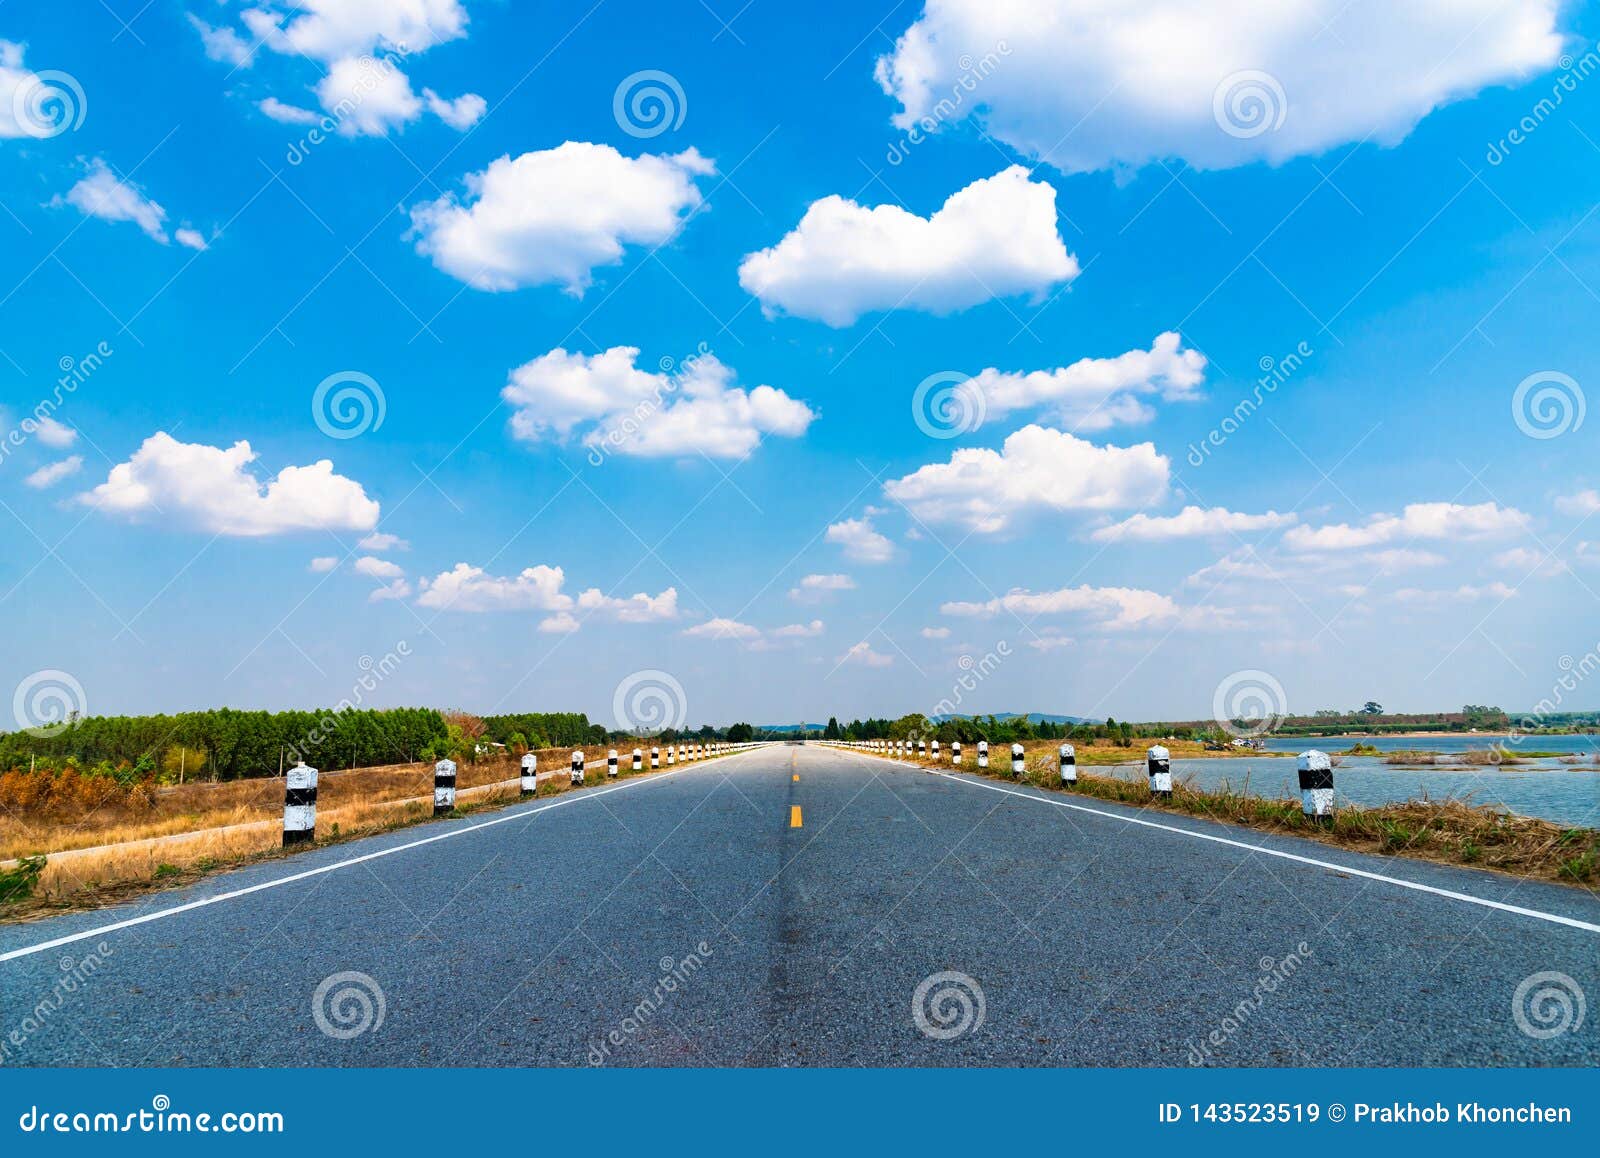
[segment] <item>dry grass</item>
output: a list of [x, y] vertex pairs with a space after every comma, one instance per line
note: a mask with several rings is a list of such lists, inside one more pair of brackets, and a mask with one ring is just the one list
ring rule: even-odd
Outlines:
[[[1549, 821], [1516, 816], [1458, 800], [1418, 801], [1368, 808], [1344, 807], [1328, 826], [1306, 818], [1297, 799], [1269, 798], [1227, 789], [1205, 791], [1179, 780], [1170, 801], [1155, 799], [1144, 780], [1084, 775], [1081, 771], [1073, 794], [1124, 803], [1143, 809], [1177, 812], [1261, 830], [1289, 833], [1323, 843], [1379, 855], [1401, 855], [1443, 863], [1495, 870], [1521, 877], [1587, 886], [1600, 879], [1600, 830], [1564, 827]], [[1023, 780], [1036, 787], [1062, 792], [1055, 743], [1044, 750], [1028, 751]], [[1012, 782], [1009, 748], [991, 752], [990, 768], [980, 773], [972, 758], [965, 758], [962, 770]], [[1079, 767], [1083, 767], [1083, 748], [1077, 748]]]

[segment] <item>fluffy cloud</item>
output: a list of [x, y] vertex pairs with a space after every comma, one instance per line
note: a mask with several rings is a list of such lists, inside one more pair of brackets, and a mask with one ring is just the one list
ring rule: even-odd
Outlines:
[[1149, 421], [1156, 413], [1140, 397], [1157, 394], [1168, 401], [1187, 401], [1197, 397], [1195, 390], [1203, 379], [1207, 359], [1194, 349], [1182, 349], [1180, 334], [1166, 331], [1157, 337], [1149, 350], [1132, 350], [1111, 358], [1083, 358], [1067, 367], [1022, 373], [986, 369], [970, 380], [970, 388], [982, 395], [984, 415], [991, 417], [1026, 408], [1045, 407], [1048, 417], [1076, 430], [1099, 431], [1117, 424]]
[[82, 458], [78, 455], [73, 455], [64, 460], [39, 468], [25, 477], [24, 484], [33, 489], [45, 489], [78, 472], [82, 465]]
[[1004, 611], [1026, 617], [1063, 614], [1083, 614], [1105, 629], [1121, 629], [1168, 623], [1179, 617], [1180, 609], [1169, 597], [1148, 590], [1115, 587], [1101, 588], [1082, 585], [1043, 592], [1033, 592], [1018, 588], [1002, 596], [983, 602], [947, 602], [940, 607], [944, 614], [955, 616], [992, 616]]
[[46, 415], [33, 419], [34, 427], [32, 434], [44, 445], [59, 449], [71, 446], [78, 436], [78, 431]]
[[1364, 548], [1405, 540], [1473, 540], [1511, 533], [1526, 527], [1528, 516], [1515, 508], [1503, 508], [1493, 502], [1471, 505], [1442, 502], [1408, 504], [1400, 516], [1376, 515], [1362, 525], [1333, 524], [1317, 528], [1298, 526], [1288, 530], [1283, 539], [1285, 546], [1292, 550], [1306, 553]]
[[497, 158], [485, 170], [465, 176], [466, 200], [448, 195], [410, 210], [416, 249], [444, 272], [479, 290], [504, 291], [542, 284], [558, 284], [578, 297], [589, 287], [595, 267], [620, 263], [625, 245], [658, 246], [668, 241], [703, 200], [694, 178], [714, 173], [714, 165], [692, 148], [676, 155], [625, 157], [611, 146], [569, 141], [553, 149]]
[[781, 639], [788, 638], [808, 638], [820, 635], [824, 629], [824, 623], [819, 619], [814, 619], [808, 623], [782, 626], [772, 630], [770, 634], [775, 638]]
[[874, 529], [870, 518], [843, 520], [828, 527], [825, 534], [826, 541], [840, 546], [847, 558], [860, 562], [872, 564], [888, 562], [894, 555], [893, 545], [889, 539]]
[[1453, 589], [1429, 590], [1414, 588], [1402, 588], [1393, 592], [1391, 597], [1397, 602], [1413, 604], [1434, 605], [1474, 602], [1490, 598], [1504, 600], [1512, 598], [1517, 592], [1505, 583], [1495, 582], [1483, 586], [1463, 585]]
[[[231, 27], [214, 27], [191, 15], [190, 20], [211, 59], [247, 68], [254, 45], [282, 54], [304, 57], [325, 67], [314, 91], [338, 134], [346, 136], [380, 136], [418, 120], [426, 110], [457, 130], [469, 129], [484, 113], [487, 103], [476, 93], [446, 100], [427, 88], [419, 98], [400, 65], [435, 46], [465, 37], [469, 18], [459, 0], [400, 0], [391, 3], [368, 0], [294, 0], [288, 13], [261, 6], [246, 8], [239, 18], [250, 40]], [[323, 117], [269, 97], [258, 105], [267, 116], [287, 123], [312, 124]]]
[[409, 543], [399, 536], [386, 532], [374, 532], [359, 540], [358, 545], [362, 549], [372, 551], [383, 551], [399, 549], [403, 550], [409, 548]]
[[1157, 542], [1181, 538], [1210, 537], [1254, 531], [1272, 530], [1295, 524], [1298, 516], [1270, 511], [1257, 515], [1233, 512], [1221, 507], [1206, 508], [1190, 505], [1174, 516], [1153, 517], [1140, 513], [1122, 522], [1098, 529], [1091, 535], [1094, 540], [1104, 542], [1142, 541]]
[[1086, 0], [1066, 6], [1052, 0], [928, 0], [923, 12], [876, 67], [877, 82], [902, 105], [894, 123], [928, 132], [969, 116], [1002, 142], [1067, 172], [1138, 166], [1179, 157], [1195, 168], [1222, 168], [1263, 160], [1275, 163], [1354, 141], [1399, 142], [1433, 109], [1493, 85], [1516, 81], [1556, 62], [1563, 41], [1556, 28], [1559, 0], [1506, 4], [1499, 0], [1299, 0], [1227, 0], [1207, 5], [1172, 4], [1163, 0]]
[[852, 664], [871, 667], [886, 667], [892, 665], [894, 657], [874, 651], [867, 641], [861, 641], [851, 647], [838, 660], [839, 665]]
[[[71, 187], [65, 196], [54, 199], [52, 204], [69, 204], [85, 215], [111, 222], [132, 222], [154, 240], [166, 246], [171, 241], [165, 229], [166, 212], [159, 204], [150, 199], [136, 186], [117, 177], [103, 159], [95, 158], [90, 161], [87, 174]], [[190, 229], [180, 229], [178, 233], [179, 243], [191, 248], [204, 249], [205, 243], [198, 233]]]
[[920, 633], [923, 638], [930, 639], [947, 639], [951, 634], [951, 630], [947, 627], [924, 627]]
[[978, 180], [950, 196], [941, 209], [924, 219], [892, 203], [868, 208], [835, 194], [811, 204], [797, 227], [773, 247], [745, 256], [738, 271], [741, 285], [760, 300], [768, 314], [780, 312], [818, 320], [836, 327], [848, 325], [866, 312], [904, 307], [945, 314], [999, 297], [1039, 293], [1076, 277], [1080, 268], [1057, 234], [1056, 189], [1043, 181], [1031, 181], [1026, 170], [1016, 165], [992, 177]]
[[372, 556], [365, 556], [355, 560], [354, 571], [364, 576], [385, 580], [390, 580], [404, 576], [403, 568], [391, 561]]
[[413, 589], [409, 581], [401, 577], [393, 579], [387, 583], [373, 590], [368, 597], [369, 602], [399, 601], [410, 597]]
[[1523, 547], [1515, 547], [1496, 554], [1493, 559], [1494, 565], [1504, 569], [1522, 572], [1525, 576], [1547, 578], [1571, 572], [1567, 563], [1554, 555], [1538, 549]]
[[694, 638], [705, 638], [749, 642], [761, 638], [760, 628], [728, 618], [718, 617], [683, 630], [682, 635]]
[[959, 448], [948, 463], [926, 465], [908, 476], [885, 483], [885, 493], [925, 520], [955, 523], [980, 534], [1004, 530], [1015, 518], [1033, 510], [1105, 510], [1142, 506], [1158, 501], [1167, 492], [1170, 462], [1148, 442], [1129, 447], [1098, 446], [1061, 431], [1030, 425], [1009, 435], [1000, 451], [983, 448]]
[[625, 598], [608, 596], [595, 587], [573, 596], [563, 592], [565, 577], [563, 568], [540, 565], [525, 569], [514, 577], [494, 577], [481, 568], [462, 562], [449, 571], [422, 582], [418, 604], [429, 608], [462, 612], [542, 611], [554, 613], [540, 624], [540, 631], [559, 632], [575, 631], [585, 617], [596, 616], [617, 622], [636, 623], [675, 619], [678, 614], [676, 589], [668, 587], [655, 597], [641, 592]]
[[1583, 517], [1600, 512], [1600, 491], [1593, 489], [1586, 489], [1570, 495], [1556, 497], [1554, 504], [1558, 512], [1577, 517]]
[[160, 431], [147, 439], [128, 461], [112, 467], [106, 481], [81, 497], [81, 501], [106, 513], [134, 516], [153, 514], [164, 520], [180, 520], [207, 531], [233, 536], [261, 536], [308, 530], [367, 531], [377, 524], [380, 509], [357, 482], [334, 473], [332, 463], [325, 459], [308, 466], [287, 466], [263, 486], [246, 468], [258, 457], [246, 440], [225, 448], [180, 442]]
[[803, 577], [796, 587], [789, 589], [789, 598], [798, 602], [817, 602], [834, 592], [855, 589], [856, 583], [849, 575], [836, 573], [810, 574]]
[[615, 347], [593, 356], [555, 349], [513, 370], [501, 396], [514, 407], [511, 423], [514, 436], [530, 443], [549, 437], [567, 437], [580, 425], [590, 426], [582, 441], [600, 453], [650, 457], [704, 455], [734, 459], [752, 452], [765, 434], [798, 438], [817, 416], [809, 407], [780, 390], [764, 384], [748, 391], [733, 386], [733, 371], [709, 353], [687, 360], [672, 373], [647, 371], [636, 368], [637, 347]]
[[337, 567], [339, 560], [336, 556], [322, 556], [311, 559], [307, 569], [313, 573], [329, 573]]
[[[49, 129], [59, 123], [55, 109], [46, 106], [43, 98], [51, 93], [52, 86], [24, 65], [25, 45], [0, 39], [0, 139], [47, 136]], [[20, 113], [26, 118], [31, 114], [42, 118], [45, 123], [41, 125], [38, 120], [18, 119]], [[72, 112], [75, 116], [81, 109], [74, 103]]]

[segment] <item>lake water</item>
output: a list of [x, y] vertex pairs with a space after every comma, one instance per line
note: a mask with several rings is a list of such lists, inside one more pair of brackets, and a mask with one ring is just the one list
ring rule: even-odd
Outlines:
[[1530, 751], [1565, 752], [1583, 754], [1600, 753], [1600, 736], [1582, 735], [1522, 736], [1514, 738], [1504, 734], [1480, 733], [1467, 734], [1453, 733], [1410, 737], [1327, 736], [1314, 738], [1273, 736], [1263, 737], [1267, 750], [1297, 752], [1315, 747], [1333, 754], [1359, 743], [1372, 746], [1384, 752], [1410, 750], [1452, 753], [1476, 749], [1488, 749], [1501, 742], [1509, 752]]
[[[1342, 802], [1371, 806], [1425, 798], [1435, 800], [1458, 798], [1474, 804], [1495, 806], [1517, 814], [1574, 826], [1600, 827], [1600, 766], [1588, 765], [1578, 768], [1553, 762], [1539, 762], [1513, 769], [1449, 767], [1399, 768], [1385, 764], [1381, 757], [1340, 757], [1335, 773], [1335, 797]], [[1299, 798], [1296, 762], [1285, 757], [1172, 760], [1172, 772], [1201, 789], [1246, 788], [1255, 795]], [[1091, 775], [1113, 774], [1126, 779], [1143, 779], [1143, 764], [1085, 769]], [[1551, 737], [1541, 737], [1538, 743], [1543, 750], [1556, 750]]]

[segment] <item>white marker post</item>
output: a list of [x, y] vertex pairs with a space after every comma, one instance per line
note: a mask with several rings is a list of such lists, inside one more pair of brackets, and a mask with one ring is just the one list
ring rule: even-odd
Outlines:
[[288, 769], [286, 776], [284, 816], [282, 842], [283, 847], [314, 841], [318, 770], [298, 761], [295, 767]]
[[986, 740], [979, 740], [978, 746], [977, 767], [985, 770], [988, 766], [988, 744]]
[[618, 776], [619, 772], [619, 755], [616, 749], [609, 749], [607, 753], [607, 774], [608, 778], [614, 778]]
[[1014, 776], [1019, 778], [1024, 774], [1025, 764], [1024, 748], [1022, 744], [1014, 742], [1011, 751], [1012, 772]]
[[1328, 754], [1318, 750], [1308, 750], [1298, 755], [1298, 774], [1304, 815], [1318, 824], [1331, 825], [1334, 811], [1334, 784], [1332, 766]]
[[917, 756], [919, 760], [926, 759], [927, 751], [927, 744], [925, 740], [918, 739], [917, 744]]
[[676, 762], [676, 745], [669, 745], [667, 749], [667, 766], [673, 766]]
[[1147, 755], [1147, 767], [1150, 790], [1153, 796], [1165, 800], [1171, 800], [1173, 788], [1169, 751], [1163, 745], [1149, 747]]
[[931, 743], [931, 760], [935, 763], [939, 762], [940, 756], [939, 742], [935, 738]]
[[660, 750], [658, 746], [652, 746], [650, 753], [650, 766], [652, 770], [660, 768]]
[[523, 755], [521, 759], [520, 790], [521, 796], [526, 797], [534, 795], [537, 790], [537, 758], [534, 753], [530, 752]]
[[586, 763], [584, 753], [580, 750], [574, 750], [570, 757], [570, 780], [572, 785], [581, 785], [585, 783]]
[[951, 747], [951, 761], [952, 765], [957, 767], [961, 766], [962, 760], [962, 744], [958, 741], [953, 741]]
[[1075, 787], [1077, 780], [1077, 772], [1074, 746], [1070, 744], [1062, 744], [1059, 749], [1060, 778], [1063, 785], [1069, 788]]
[[455, 808], [456, 798], [457, 766], [452, 760], [446, 759], [437, 762], [434, 771], [434, 802], [433, 813], [435, 817], [447, 814]]
[[640, 772], [643, 766], [642, 761], [642, 751], [638, 748], [634, 748], [632, 755], [632, 771], [636, 772]]

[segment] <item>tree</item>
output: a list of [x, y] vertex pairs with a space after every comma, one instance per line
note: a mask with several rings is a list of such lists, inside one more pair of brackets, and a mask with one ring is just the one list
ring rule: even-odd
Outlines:
[[830, 716], [827, 724], [823, 732], [823, 739], [828, 740], [837, 740], [841, 738], [841, 730], [836, 716]]
[[1383, 715], [1383, 709], [1382, 705], [1375, 701], [1369, 699], [1360, 710], [1360, 714], [1371, 716]]
[[743, 743], [748, 742], [753, 738], [754, 732], [752, 725], [742, 722], [731, 725], [727, 730], [727, 740], [734, 743]]

